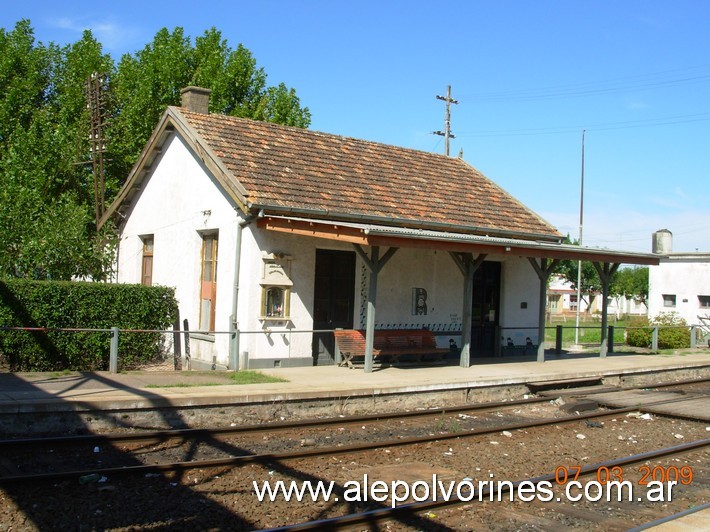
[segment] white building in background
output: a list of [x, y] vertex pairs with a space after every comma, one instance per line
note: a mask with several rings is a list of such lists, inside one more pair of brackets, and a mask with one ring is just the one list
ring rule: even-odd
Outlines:
[[710, 318], [710, 252], [699, 252], [677, 253], [672, 252], [672, 233], [666, 229], [654, 232], [652, 251], [662, 256], [659, 265], [650, 267], [649, 272], [649, 317], [653, 318], [662, 313], [675, 312], [690, 325], [700, 325], [703, 317]]
[[[570, 283], [565, 280], [561, 275], [552, 275], [548, 289], [548, 313], [551, 320], [558, 321], [565, 321], [571, 317], [575, 317], [577, 309], [577, 292]], [[608, 310], [609, 316], [615, 316], [619, 318], [626, 316], [646, 316], [647, 308], [645, 304], [624, 296], [616, 297], [611, 296], [608, 302]], [[589, 295], [583, 295], [579, 304], [580, 313], [594, 316], [598, 316], [602, 311], [602, 300], [600, 292]]]

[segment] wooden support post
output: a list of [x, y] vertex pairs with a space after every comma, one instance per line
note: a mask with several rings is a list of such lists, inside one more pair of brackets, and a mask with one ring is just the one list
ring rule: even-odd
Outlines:
[[[366, 328], [366, 340], [365, 363], [364, 371], [368, 373], [372, 372], [373, 368], [374, 327], [375, 323], [377, 285], [379, 270], [377, 267], [371, 269], [370, 273], [368, 297], [367, 307]], [[379, 246], [372, 246], [371, 259], [373, 264], [377, 264], [379, 260]]]
[[473, 281], [474, 269], [471, 267], [472, 261], [468, 259], [465, 263], [465, 269], [462, 317], [462, 345], [460, 355], [460, 366], [466, 368], [470, 367], [471, 354], [472, 324]]
[[537, 274], [540, 281], [539, 294], [538, 331], [538, 341], [537, 362], [545, 362], [545, 324], [546, 310], [547, 288], [547, 282], [550, 276], [559, 263], [559, 259], [552, 260], [548, 265], [548, 258], [540, 258], [540, 265], [533, 257], [528, 257], [529, 262]]
[[562, 325], [558, 325], [557, 327], [556, 325], [556, 332], [555, 353], [558, 355], [560, 355], [562, 351], [563, 335], [563, 327]]
[[399, 248], [393, 247], [389, 248], [383, 257], [379, 259], [379, 246], [372, 246], [371, 256], [369, 257], [359, 245], [354, 244], [354, 248], [363, 260], [370, 271], [370, 278], [368, 294], [366, 325], [366, 343], [364, 371], [368, 373], [372, 372], [373, 366], [374, 328], [375, 327], [376, 307], [377, 286], [378, 274], [384, 266]]
[[460, 357], [460, 367], [470, 367], [472, 327], [473, 278], [476, 271], [484, 261], [487, 255], [482, 253], [475, 260], [472, 254], [468, 253], [457, 253], [451, 252], [450, 255], [461, 271], [464, 276], [463, 298], [462, 321], [462, 335]]
[[600, 278], [602, 285], [602, 316], [601, 331], [600, 358], [605, 358], [608, 352], [608, 341], [607, 337], [608, 319], [608, 307], [609, 287], [611, 278], [620, 266], [620, 263], [613, 264], [609, 263], [603, 263], [594, 262], [593, 264]]

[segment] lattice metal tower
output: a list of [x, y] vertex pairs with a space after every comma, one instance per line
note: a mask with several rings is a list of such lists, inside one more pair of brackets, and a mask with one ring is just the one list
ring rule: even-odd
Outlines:
[[85, 89], [90, 118], [89, 140], [90, 144], [90, 158], [92, 165], [94, 192], [94, 200], [96, 223], [98, 228], [99, 222], [105, 211], [105, 203], [104, 154], [106, 150], [104, 133], [107, 114], [106, 105], [106, 97], [108, 93], [108, 81], [107, 76], [95, 72], [87, 79]]

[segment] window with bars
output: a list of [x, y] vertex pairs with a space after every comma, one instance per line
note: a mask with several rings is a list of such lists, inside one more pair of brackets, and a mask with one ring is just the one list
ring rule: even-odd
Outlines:
[[201, 268], [200, 287], [200, 331], [215, 331], [215, 309], [217, 278], [217, 267], [218, 233], [202, 234]]

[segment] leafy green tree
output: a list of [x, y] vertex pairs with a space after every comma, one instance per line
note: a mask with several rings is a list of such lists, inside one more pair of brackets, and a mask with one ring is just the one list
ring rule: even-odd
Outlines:
[[648, 299], [649, 279], [649, 271], [648, 267], [631, 267], [627, 268], [619, 269], [612, 278], [610, 285], [610, 294], [615, 297], [622, 296], [630, 299], [634, 299], [636, 302], [646, 304]]
[[311, 117], [309, 109], [302, 107], [294, 89], [289, 89], [282, 83], [274, 87], [267, 86], [267, 74], [256, 62], [250, 51], [240, 44], [235, 50], [230, 47], [217, 29], [211, 28], [195, 40], [194, 47], [182, 28], [176, 28], [171, 32], [164, 27], [156, 35], [152, 42], [135, 54], [123, 55], [112, 81], [112, 93], [117, 102], [118, 108], [109, 131], [109, 143], [114, 156], [113, 173], [126, 177], [167, 106], [181, 104], [181, 90], [186, 86], [195, 85], [211, 89], [210, 112], [284, 124], [305, 128], [309, 126]]
[[310, 125], [310, 111], [302, 106], [294, 90], [283, 85], [267, 86], [266, 75], [246, 48], [231, 49], [218, 30], [212, 28], [196, 39], [194, 46], [181, 28], [160, 30], [152, 41], [137, 53], [123, 55], [118, 67], [89, 31], [84, 32], [80, 40], [68, 46], [37, 43], [29, 20], [20, 20], [10, 32], [0, 28], [0, 276], [60, 279], [79, 277], [103, 279], [111, 270], [114, 235], [107, 225], [98, 234], [94, 212], [94, 179], [89, 148], [89, 115], [85, 93], [87, 79], [96, 73], [109, 79], [109, 89], [105, 94], [103, 113], [106, 141], [104, 180], [107, 204], [125, 179], [166, 107], [180, 104], [182, 87], [198, 85], [212, 89], [211, 110], [215, 112], [303, 127]]
[[[592, 263], [587, 261], [582, 261], [580, 293], [582, 300], [587, 302], [587, 312], [590, 310], [592, 294], [600, 293], [602, 289], [602, 285], [597, 272]], [[562, 260], [557, 269], [557, 273], [561, 275], [571, 286], [575, 290], [577, 290], [578, 281], [579, 261], [571, 260]], [[578, 245], [578, 239], [572, 242], [568, 235], [565, 239], [565, 243], [569, 244]]]
[[36, 46], [33, 31], [28, 20], [19, 21], [11, 32], [0, 28], [0, 151], [0, 158], [8, 146], [14, 132], [29, 127], [37, 109], [42, 108], [48, 96], [54, 57], [58, 50], [54, 47]]
[[100, 46], [87, 31], [77, 44], [62, 48], [35, 43], [33, 32], [28, 21], [23, 20], [10, 32], [0, 31], [0, 153], [0, 276], [65, 279], [79, 276], [104, 277], [110, 262], [109, 240], [97, 234], [89, 206], [92, 202], [87, 181], [90, 175], [80, 162], [87, 155], [80, 153], [88, 134], [86, 104], [83, 93], [83, 81], [88, 73], [109, 63], [108, 56], [101, 55]]

